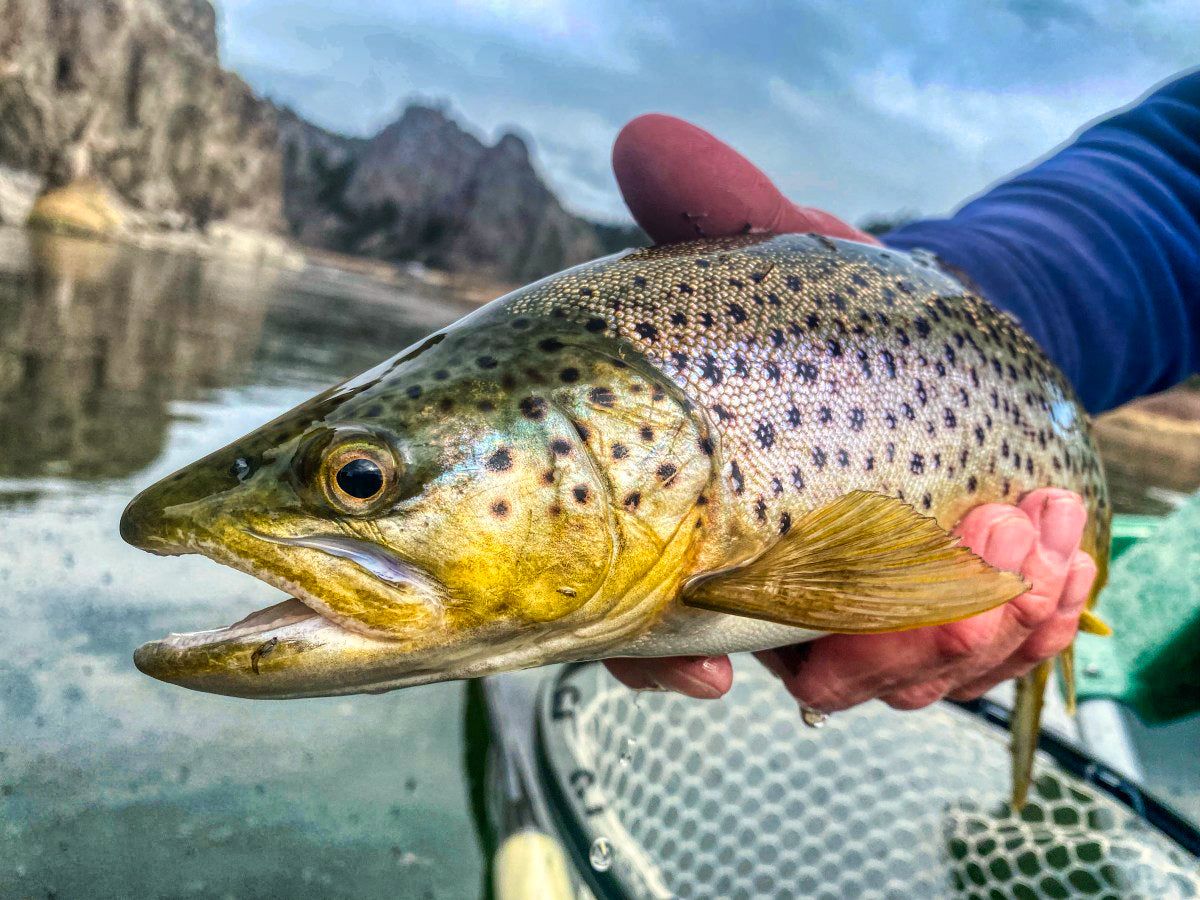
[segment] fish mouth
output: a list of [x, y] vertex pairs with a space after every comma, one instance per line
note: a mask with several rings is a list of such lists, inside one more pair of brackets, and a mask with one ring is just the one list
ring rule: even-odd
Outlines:
[[[246, 573], [289, 594], [287, 599], [253, 612], [231, 625], [193, 632], [173, 633], [138, 647], [134, 654], [135, 667], [158, 680], [201, 691], [241, 697], [281, 699], [379, 691], [446, 679], [445, 661], [429, 641], [375, 633], [336, 611], [301, 584], [220, 545], [194, 539], [179, 547], [155, 546], [154, 552], [173, 555], [197, 553], [214, 561]], [[291, 545], [323, 552], [378, 577], [368, 564], [386, 565], [392, 584], [410, 584], [420, 590], [429, 590], [434, 582], [427, 575], [376, 548], [374, 556], [368, 555], [374, 545], [349, 538], [326, 536], [280, 538], [244, 531], [265, 546]]]

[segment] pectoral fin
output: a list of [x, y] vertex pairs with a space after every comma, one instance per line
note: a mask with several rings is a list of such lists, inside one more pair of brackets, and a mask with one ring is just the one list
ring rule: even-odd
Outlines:
[[874, 492], [856, 491], [803, 515], [783, 538], [756, 559], [736, 567], [696, 577], [685, 587], [682, 600], [687, 605], [826, 632], [863, 633], [894, 631], [944, 623], [972, 616], [1017, 597], [1028, 588], [1021, 577], [989, 566], [930, 518], [923, 516], [903, 501]]

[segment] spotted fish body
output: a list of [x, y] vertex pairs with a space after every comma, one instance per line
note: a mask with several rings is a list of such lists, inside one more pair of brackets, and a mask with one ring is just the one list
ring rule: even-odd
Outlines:
[[[840, 629], [839, 608], [820, 620], [758, 608], [736, 614], [690, 598], [704, 580], [755, 572], [781, 548], [826, 547], [856, 527], [855, 511], [943, 537], [970, 507], [1053, 485], [1079, 492], [1091, 509], [1084, 547], [1103, 568], [1108, 542], [1109, 501], [1084, 414], [1063, 376], [1013, 321], [924, 258], [811, 235], [733, 238], [627, 252], [563, 272], [501, 298], [407, 351], [149, 489], [129, 506], [121, 527], [128, 540], [159, 553], [200, 552], [258, 576], [298, 597], [226, 629], [167, 638], [139, 649], [137, 664], [155, 676], [198, 689], [252, 696], [280, 697], [376, 690], [570, 659], [764, 649]], [[324, 467], [365, 453], [389, 469], [378, 499], [346, 504]], [[825, 560], [805, 577], [820, 587], [853, 562]], [[787, 591], [787, 574], [762, 581], [764, 596]]]

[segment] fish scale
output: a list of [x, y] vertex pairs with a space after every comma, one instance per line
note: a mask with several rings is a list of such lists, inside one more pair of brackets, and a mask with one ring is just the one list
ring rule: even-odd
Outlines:
[[517, 294], [506, 307], [508, 315], [547, 317], [559, 311], [593, 335], [613, 336], [633, 346], [703, 408], [719, 439], [723, 469], [745, 529], [770, 537], [786, 531], [799, 514], [856, 488], [874, 489], [910, 503], [949, 529], [972, 505], [1015, 499], [1033, 488], [1052, 484], [1081, 493], [1098, 523], [1109, 513], [1106, 487], [1084, 416], [1067, 381], [1011, 319], [936, 268], [931, 260], [817, 236], [788, 235], [729, 239], [640, 250], [573, 270]]

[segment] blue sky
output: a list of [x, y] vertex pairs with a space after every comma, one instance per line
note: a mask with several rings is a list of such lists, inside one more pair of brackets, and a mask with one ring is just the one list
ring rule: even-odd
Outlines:
[[608, 163], [612, 139], [625, 121], [647, 110], [677, 114], [707, 128], [753, 158], [793, 198], [858, 221], [872, 214], [912, 209], [931, 214], [947, 212], [1000, 177], [1058, 146], [1086, 122], [1133, 100], [1169, 75], [1200, 63], [1200, 4], [1192, 0], [949, 0], [934, 4], [904, 0], [656, 3], [643, 0], [454, 0], [444, 3], [364, 0], [218, 0], [223, 60], [259, 91], [336, 131], [367, 136], [392, 120], [410, 99], [442, 102], [461, 123], [489, 142], [508, 129], [530, 138], [537, 164], [569, 209], [612, 221], [625, 216]]

